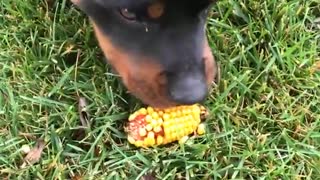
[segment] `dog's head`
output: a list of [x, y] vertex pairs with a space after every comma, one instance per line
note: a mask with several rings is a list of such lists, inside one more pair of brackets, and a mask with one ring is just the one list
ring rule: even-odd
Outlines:
[[208, 92], [209, 87], [216, 73], [216, 68], [214, 60], [206, 38], [205, 30], [206, 20], [212, 0], [72, 0], [75, 4], [89, 16], [94, 28], [99, 44], [105, 55], [110, 63], [120, 75], [125, 85], [131, 93], [141, 100], [146, 104], [156, 107], [164, 107], [173, 106], [181, 104], [191, 104], [200, 102], [204, 100]]

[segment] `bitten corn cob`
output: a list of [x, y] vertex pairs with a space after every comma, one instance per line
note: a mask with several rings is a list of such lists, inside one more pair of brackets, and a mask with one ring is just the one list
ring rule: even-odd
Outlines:
[[187, 136], [193, 133], [204, 134], [205, 129], [204, 124], [201, 124], [201, 121], [207, 110], [202, 106], [195, 104], [197, 105], [181, 106], [165, 109], [155, 109], [151, 107], [143, 108], [140, 109], [129, 116], [129, 121], [125, 129], [128, 134], [128, 139], [129, 143], [133, 144], [138, 147], [148, 147], [157, 145], [161, 145], [169, 143], [176, 141], [182, 141], [187, 138]]

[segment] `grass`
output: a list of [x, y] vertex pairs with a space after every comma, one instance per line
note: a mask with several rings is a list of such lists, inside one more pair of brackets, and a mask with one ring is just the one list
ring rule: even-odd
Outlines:
[[[173, 144], [168, 146], [151, 149], [137, 149], [128, 145], [122, 127], [124, 120], [131, 111], [140, 106], [139, 102], [129, 95], [116, 76], [111, 73], [110, 68], [104, 63], [87, 18], [68, 1], [36, 0], [1, 0], [0, 5], [0, 170], [0, 178], [5, 179], [65, 179], [72, 178], [94, 179], [138, 179], [147, 175], [163, 179], [320, 179], [320, 74], [318, 73], [320, 57], [320, 2], [316, 0], [266, 1], [258, 0], [220, 1], [212, 10], [212, 17], [208, 18], [208, 37], [215, 56], [221, 67], [221, 82], [212, 91], [206, 102], [211, 114], [207, 121], [207, 135], [200, 137], [193, 137], [184, 145]], [[34, 147], [36, 138], [42, 138], [47, 142], [39, 162], [24, 169], [19, 168], [24, 157], [19, 149], [26, 144]], [[95, 123], [93, 129], [81, 140], [75, 133], [79, 133], [78, 95], [88, 99], [88, 111]]]

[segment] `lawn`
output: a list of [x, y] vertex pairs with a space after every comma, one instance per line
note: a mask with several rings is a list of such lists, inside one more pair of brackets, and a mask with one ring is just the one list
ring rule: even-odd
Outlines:
[[[192, 137], [185, 145], [173, 144], [166, 146], [148, 149], [138, 149], [129, 145], [122, 127], [128, 114], [142, 105], [137, 100], [129, 95], [117, 77], [105, 62], [87, 18], [67, 0], [0, 0], [0, 179], [138, 179], [144, 178], [172, 179], [320, 179], [320, 21], [320, 0], [238, 0], [221, 0], [213, 7], [207, 29], [210, 45], [221, 68], [221, 79], [219, 85], [213, 88], [205, 104], [211, 112], [207, 122], [207, 135]], [[38, 138], [46, 142], [39, 161], [31, 165], [21, 168], [25, 154], [20, 149], [25, 146], [34, 147]], [[78, 111], [78, 96], [87, 99], [86, 112], [93, 124], [91, 130], [83, 130], [80, 123], [81, 115]]]

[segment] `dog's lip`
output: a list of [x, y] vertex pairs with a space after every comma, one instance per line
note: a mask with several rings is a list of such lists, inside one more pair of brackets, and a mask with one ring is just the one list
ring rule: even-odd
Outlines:
[[159, 108], [162, 109], [175, 107], [180, 106], [188, 106], [196, 104], [201, 104], [202, 102], [195, 103], [189, 104], [184, 104], [172, 102], [168, 103], [163, 103], [159, 102], [161, 103], [154, 102], [156, 103], [152, 103], [144, 104], [155, 108]]
[[146, 105], [156, 108], [160, 108], [161, 109], [173, 107], [179, 106], [179, 104], [173, 103], [163, 103], [159, 102], [161, 103], [156, 102], [154, 103], [149, 103]]

